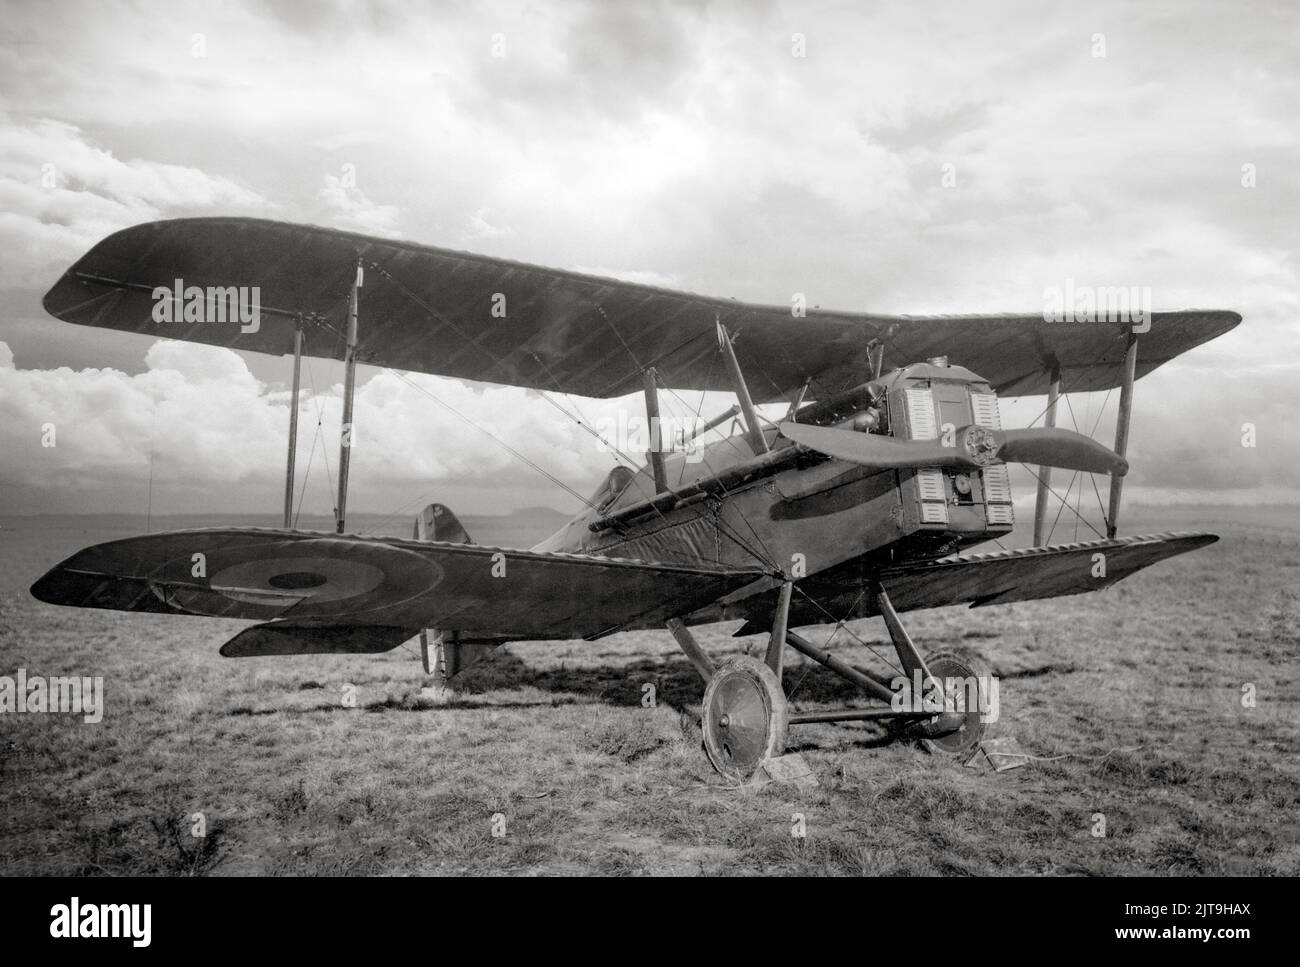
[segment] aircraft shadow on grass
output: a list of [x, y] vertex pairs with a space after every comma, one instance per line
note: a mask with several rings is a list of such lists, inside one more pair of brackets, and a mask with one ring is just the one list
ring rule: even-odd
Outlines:
[[[676, 656], [650, 656], [606, 664], [536, 668], [508, 650], [502, 648], [460, 674], [454, 682], [454, 697], [435, 705], [393, 699], [365, 706], [369, 712], [408, 711], [435, 714], [450, 710], [483, 709], [544, 709], [568, 705], [597, 703], [617, 708], [640, 708], [647, 697], [646, 685], [652, 685], [655, 705], [667, 706], [698, 725], [704, 684], [689, 662]], [[799, 709], [848, 707], [861, 700], [861, 693], [843, 679], [810, 663], [786, 668], [783, 682], [792, 712]], [[476, 698], [493, 692], [516, 691], [530, 687], [555, 694], [553, 701], [492, 700]], [[852, 729], [862, 740], [853, 744], [871, 748], [889, 744], [893, 739], [874, 723]], [[816, 741], [791, 744], [790, 751], [819, 747]]]

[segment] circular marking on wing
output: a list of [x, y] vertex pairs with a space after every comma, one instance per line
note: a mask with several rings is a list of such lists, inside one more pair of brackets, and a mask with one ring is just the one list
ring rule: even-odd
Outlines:
[[331, 538], [272, 541], [196, 542], [186, 551], [204, 553], [209, 573], [206, 582], [191, 575], [192, 555], [174, 558], [152, 572], [156, 594], [173, 606], [194, 614], [259, 619], [291, 615], [295, 617], [325, 617], [385, 612], [384, 618], [403, 618], [403, 605], [426, 595], [442, 582], [445, 572], [436, 562], [410, 550], [380, 543], [362, 543]]
[[288, 590], [296, 590], [316, 588], [328, 580], [324, 575], [314, 572], [298, 571], [275, 575], [268, 579], [268, 583], [273, 587]]
[[339, 558], [285, 556], [244, 562], [223, 569], [211, 575], [210, 586], [213, 591], [235, 600], [265, 603], [269, 596], [258, 591], [273, 592], [316, 602], [330, 602], [359, 597], [372, 591], [385, 581], [385, 572], [371, 564]]

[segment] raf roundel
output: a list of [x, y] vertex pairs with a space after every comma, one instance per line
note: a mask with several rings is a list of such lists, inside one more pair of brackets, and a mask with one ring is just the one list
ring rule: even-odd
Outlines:
[[[314, 618], [382, 611], [430, 592], [443, 580], [443, 570], [437, 563], [405, 549], [382, 544], [348, 544], [345, 554], [339, 555], [339, 539], [325, 536], [315, 539], [279, 542], [268, 546], [263, 542], [233, 542], [197, 532], [178, 555], [156, 569], [150, 577], [155, 593], [164, 603], [194, 613], [215, 616]], [[192, 576], [193, 554], [204, 553], [209, 576], [206, 580]]]

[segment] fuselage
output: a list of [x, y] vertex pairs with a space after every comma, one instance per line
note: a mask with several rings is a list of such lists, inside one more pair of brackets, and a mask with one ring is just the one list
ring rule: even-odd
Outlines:
[[[939, 469], [878, 470], [834, 459], [797, 447], [771, 426], [762, 431], [769, 453], [757, 452], [743, 433], [664, 456], [669, 496], [657, 492], [651, 467], [615, 468], [595, 496], [591, 505], [534, 550], [587, 553], [673, 563], [703, 562], [736, 567], [762, 566], [772, 577], [748, 586], [720, 603], [723, 610], [771, 588], [784, 576], [796, 579], [822, 574], [870, 571], [907, 560], [939, 557], [1010, 532], [1013, 522], [1005, 465], [970, 471]], [[799, 408], [794, 421], [883, 433], [903, 439], [933, 439], [957, 427], [976, 425], [1000, 429], [996, 396], [986, 381], [966, 369], [933, 361], [892, 371], [873, 382]]]

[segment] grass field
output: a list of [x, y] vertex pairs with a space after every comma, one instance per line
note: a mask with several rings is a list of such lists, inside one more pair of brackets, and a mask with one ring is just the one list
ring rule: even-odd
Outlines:
[[[103, 675], [106, 712], [97, 726], [72, 715], [0, 715], [0, 871], [9, 874], [1138, 874], [1300, 874], [1300, 512], [1295, 508], [1130, 510], [1125, 532], [1195, 529], [1221, 533], [1219, 544], [1160, 564], [1100, 594], [969, 611], [958, 607], [904, 616], [923, 653], [957, 645], [979, 649], [1001, 677], [1002, 719], [992, 728], [1038, 758], [1010, 772], [975, 769], [884, 738], [871, 724], [801, 727], [790, 738], [820, 780], [819, 788], [732, 789], [711, 771], [699, 744], [700, 683], [666, 633], [623, 634], [599, 641], [510, 645], [467, 673], [450, 702], [430, 698], [413, 648], [373, 657], [227, 660], [216, 649], [244, 623], [56, 608], [30, 599], [26, 587], [49, 566], [84, 545], [141, 531], [138, 520], [103, 518], [0, 518], [0, 673]], [[792, 655], [785, 684], [797, 707], [827, 707], [855, 699], [840, 681]], [[761, 638], [729, 638], [730, 626], [713, 626], [700, 635], [714, 657], [764, 645]], [[876, 618], [851, 627], [878, 651], [890, 650], [883, 625]], [[841, 633], [831, 649], [856, 663], [885, 666]], [[502, 536], [467, 521], [475, 537], [489, 544]], [[657, 705], [643, 708], [643, 684], [654, 683]], [[195, 814], [202, 812], [205, 836], [190, 836]], [[1244, 708], [1243, 685], [1257, 700]]]

